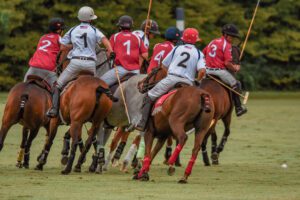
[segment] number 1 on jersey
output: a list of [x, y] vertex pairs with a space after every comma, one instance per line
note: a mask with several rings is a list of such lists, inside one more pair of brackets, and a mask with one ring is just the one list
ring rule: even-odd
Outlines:
[[127, 55], [130, 55], [130, 46], [131, 44], [129, 39], [128, 42], [127, 40], [124, 44], [123, 42], [124, 47], [125, 45], [127, 49], [126, 52]]
[[84, 47], [87, 48], [87, 33], [85, 33], [81, 35], [81, 36], [79, 37], [84, 39]]

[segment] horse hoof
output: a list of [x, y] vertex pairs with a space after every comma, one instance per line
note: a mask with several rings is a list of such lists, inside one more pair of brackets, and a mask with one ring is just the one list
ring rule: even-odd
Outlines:
[[213, 152], [215, 153], [212, 153], [211, 157], [212, 161], [212, 164], [218, 164], [218, 160], [219, 154], [217, 152]]
[[16, 165], [17, 168], [22, 168], [23, 166], [21, 162], [17, 162]]
[[92, 164], [89, 168], [89, 172], [94, 173], [96, 171], [96, 167], [93, 165]]
[[29, 164], [27, 163], [23, 163], [23, 167], [26, 169], [29, 169]]
[[100, 164], [97, 168], [95, 173], [98, 174], [102, 174], [103, 170], [103, 168]]
[[62, 170], [61, 173], [63, 175], [68, 175], [70, 172], [70, 170]]
[[138, 180], [138, 174], [134, 174], [132, 178], [132, 180]]
[[61, 159], [61, 163], [62, 165], [66, 165], [68, 161], [68, 156], [64, 155]]
[[147, 172], [144, 172], [140, 178], [139, 176], [139, 180], [142, 181], [149, 181], [149, 176]]
[[81, 167], [79, 166], [75, 166], [74, 170], [72, 171], [79, 173], [81, 172]]
[[181, 167], [183, 165], [180, 163], [176, 163], [175, 161], [175, 166], [177, 167]]
[[167, 172], [169, 176], [175, 175], [174, 174], [175, 172], [175, 168], [171, 166], [170, 166]]
[[210, 163], [204, 163], [204, 166], [210, 166]]
[[181, 184], [186, 184], [187, 183], [187, 179], [186, 178], [182, 178], [177, 182]]
[[42, 171], [43, 169], [43, 165], [39, 164], [35, 167], [35, 170], [39, 170]]

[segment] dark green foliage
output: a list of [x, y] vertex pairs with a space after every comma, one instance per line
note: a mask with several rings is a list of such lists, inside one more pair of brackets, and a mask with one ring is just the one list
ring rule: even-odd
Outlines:
[[[116, 22], [121, 15], [127, 14], [133, 16], [135, 29], [139, 28], [141, 22], [146, 18], [148, 7], [148, 0], [91, 0], [87, 1], [75, 0], [1, 0], [0, 9], [0, 90], [7, 90], [18, 81], [22, 80], [28, 66], [28, 62], [34, 51], [39, 38], [43, 34], [47, 32], [48, 22], [51, 17], [63, 17], [70, 28], [77, 23], [77, 12], [80, 7], [86, 5], [93, 7], [98, 17], [94, 24], [108, 36], [117, 31]], [[257, 14], [253, 29], [245, 53], [242, 64], [242, 69], [239, 76], [247, 89], [258, 90], [271, 89], [287, 90], [300, 89], [300, 68], [299, 64], [300, 58], [300, 14], [300, 0], [263, 0]], [[179, 6], [185, 8], [186, 27], [194, 27], [198, 29], [204, 42], [198, 46], [202, 48], [215, 38], [220, 36], [221, 27], [226, 23], [235, 23], [240, 29], [241, 35], [245, 36], [257, 1], [231, 0], [153, 0], [151, 17], [159, 23], [162, 33], [167, 27], [175, 25], [175, 9]], [[150, 42], [152, 46], [157, 42], [161, 41], [161, 38], [157, 38]]]

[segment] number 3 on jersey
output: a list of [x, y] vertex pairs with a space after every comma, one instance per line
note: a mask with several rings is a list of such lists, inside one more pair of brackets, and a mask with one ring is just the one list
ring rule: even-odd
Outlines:
[[132, 41], [128, 40], [122, 44], [124, 45], [122, 46], [126, 46], [126, 54], [129, 55], [130, 55], [130, 50], [131, 42]]
[[216, 55], [217, 46], [214, 44], [212, 44], [211, 47], [211, 51], [209, 53], [210, 58], [211, 57], [215, 57]]

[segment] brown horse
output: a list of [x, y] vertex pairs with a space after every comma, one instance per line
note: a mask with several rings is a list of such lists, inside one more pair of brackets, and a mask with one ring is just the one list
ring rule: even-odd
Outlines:
[[[3, 147], [4, 141], [7, 134], [12, 125], [19, 123], [23, 126], [23, 132], [19, 155], [17, 161], [17, 167], [22, 167], [29, 168], [30, 150], [31, 145], [38, 132], [41, 127], [45, 127], [48, 136], [49, 132], [49, 119], [45, 115], [46, 111], [50, 108], [51, 104], [51, 97], [50, 92], [43, 88], [47, 86], [42, 82], [40, 78], [36, 77], [32, 79], [34, 77], [27, 77], [30, 79], [24, 83], [20, 83], [16, 85], [10, 90], [4, 112], [0, 133], [0, 152]], [[28, 138], [28, 136], [30, 130], [30, 134]], [[22, 163], [23, 158], [24, 162]]]
[[[206, 166], [209, 166], [210, 164], [206, 147], [208, 136], [212, 135], [211, 136], [212, 145], [212, 149], [211, 154], [212, 164], [217, 164], [220, 162], [218, 161], [219, 153], [223, 150], [228, 137], [230, 133], [230, 128], [233, 105], [231, 98], [230, 92], [224, 87], [215, 81], [207, 78], [202, 80], [200, 87], [209, 93], [212, 97], [215, 109], [214, 119], [214, 123], [209, 130], [202, 144], [201, 150], [202, 148], [203, 161]], [[217, 123], [220, 119], [222, 120], [225, 128], [223, 136], [221, 142], [217, 147], [217, 137], [215, 128]]]
[[[165, 142], [168, 136], [172, 135], [177, 139], [179, 143], [168, 161], [169, 167], [168, 173], [170, 175], [174, 174], [175, 170], [173, 166], [187, 139], [186, 131], [195, 128], [195, 139], [191, 157], [183, 177], [178, 183], [186, 183], [188, 178], [191, 173], [203, 140], [212, 122], [214, 113], [214, 106], [209, 94], [203, 90], [193, 86], [186, 86], [180, 88], [166, 100], [162, 106], [162, 110], [150, 118], [144, 137], [145, 141], [145, 148], [146, 150], [142, 169], [133, 177], [142, 180], [149, 180], [148, 170], [149, 171], [151, 162], [157, 153], [161, 148]], [[145, 87], [152, 86], [161, 79], [166, 76], [166, 71], [159, 68], [151, 72], [141, 85]], [[153, 141], [156, 136], [158, 139], [157, 143], [151, 154], [151, 152]], [[210, 110], [204, 111], [204, 105], [209, 106]]]

